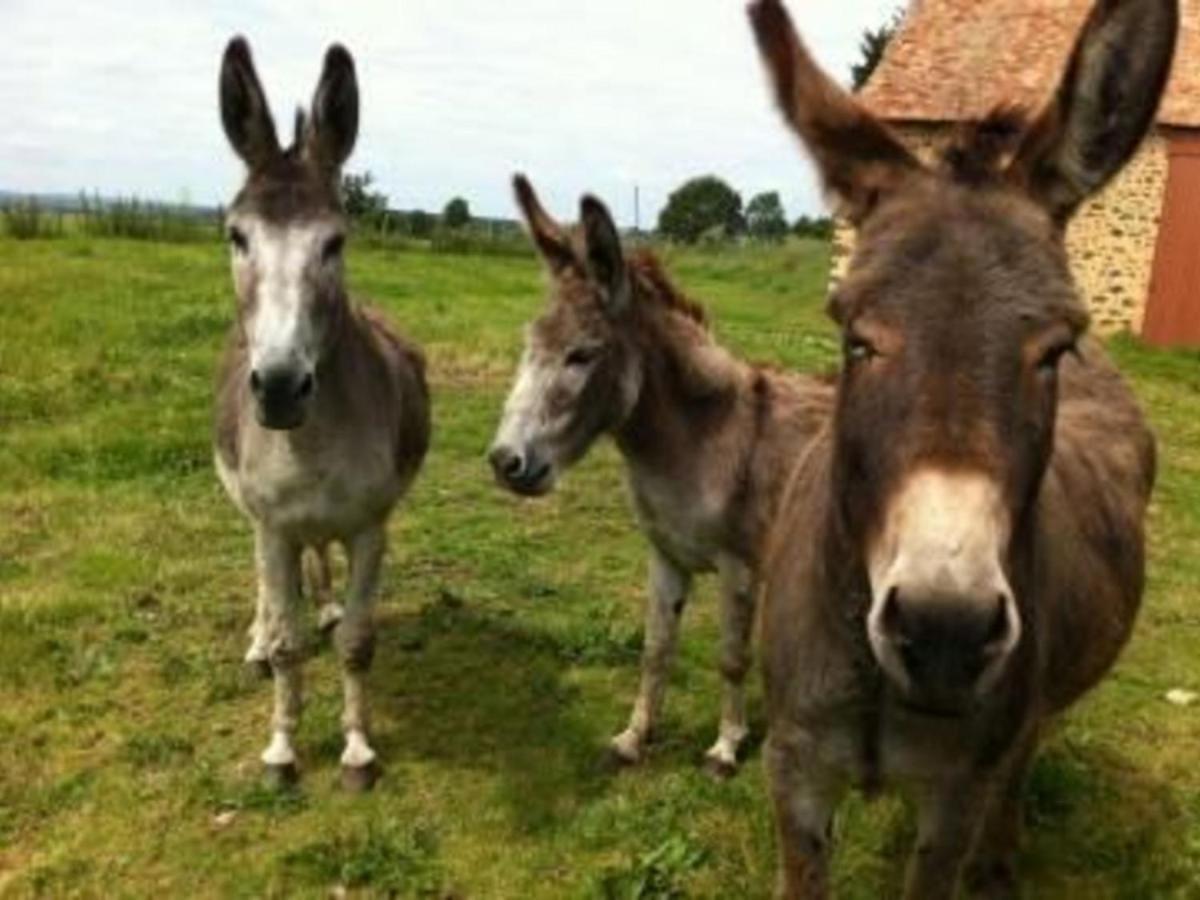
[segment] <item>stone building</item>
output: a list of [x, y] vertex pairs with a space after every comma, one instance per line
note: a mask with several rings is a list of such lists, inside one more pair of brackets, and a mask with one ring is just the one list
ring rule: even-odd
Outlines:
[[[1200, 0], [1181, 0], [1184, 24], [1173, 74], [1155, 129], [1131, 164], [1106, 190], [1080, 211], [1069, 230], [1068, 243], [1079, 285], [1092, 310], [1094, 327], [1103, 334], [1127, 329], [1157, 344], [1200, 344]], [[913, 0], [882, 62], [859, 96], [868, 108], [892, 125], [917, 153], [927, 154], [944, 141], [957, 123], [980, 118], [1002, 102], [1040, 110], [1059, 81], [1075, 39], [1095, 0]], [[852, 232], [842, 227], [835, 243], [835, 275], [842, 270], [853, 241]]]

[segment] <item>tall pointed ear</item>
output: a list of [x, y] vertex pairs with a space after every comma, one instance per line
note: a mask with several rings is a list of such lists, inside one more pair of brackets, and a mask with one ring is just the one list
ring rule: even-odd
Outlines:
[[350, 53], [341, 44], [334, 44], [327, 50], [322, 74], [314, 95], [308, 129], [305, 140], [305, 156], [325, 171], [336, 172], [349, 157], [356, 142], [359, 120], [359, 94], [354, 61]]
[[897, 189], [908, 177], [923, 170], [920, 163], [891, 132], [821, 70], [798, 36], [786, 9], [779, 0], [755, 0], [748, 8], [751, 25], [781, 112], [813, 157], [826, 189], [837, 203], [838, 211], [857, 225], [870, 214], [880, 199]]
[[1077, 42], [1057, 94], [1032, 127], [1018, 150], [1010, 172], [1062, 226], [1087, 198], [1102, 189], [1128, 162], [1153, 124], [1171, 69], [1179, 28], [1178, 0], [1098, 0]]
[[603, 291], [606, 304], [611, 312], [621, 312], [628, 304], [630, 295], [628, 274], [618, 230], [606, 206], [594, 196], [587, 195], [581, 200], [580, 217], [586, 249], [586, 265], [589, 276]]
[[562, 228], [543, 208], [531, 183], [522, 173], [513, 176], [514, 194], [530, 235], [552, 274], [559, 274], [569, 269], [578, 269], [580, 264], [571, 244], [570, 238]]
[[223, 128], [230, 143], [235, 151], [251, 169], [260, 168], [281, 153], [274, 124], [265, 95], [254, 66], [249, 45], [245, 38], [237, 36], [229, 42], [224, 53], [219, 82], [220, 105]]

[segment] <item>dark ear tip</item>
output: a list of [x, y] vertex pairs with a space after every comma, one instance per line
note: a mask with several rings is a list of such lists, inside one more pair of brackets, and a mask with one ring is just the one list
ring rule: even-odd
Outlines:
[[345, 69], [353, 73], [355, 66], [352, 54], [347, 49], [345, 46], [339, 43], [333, 43], [327, 50], [324, 63], [326, 69]]
[[532, 192], [532, 186], [529, 180], [525, 174], [519, 172], [512, 175], [512, 185], [515, 193], [520, 197], [528, 194]]
[[230, 39], [226, 47], [224, 54], [225, 63], [237, 62], [236, 63], [251, 64], [251, 50], [249, 42], [244, 36], [239, 34]]
[[594, 218], [598, 218], [611, 219], [611, 215], [606, 205], [594, 195], [590, 194], [585, 194], [581, 199], [580, 204], [581, 218], [585, 219]]

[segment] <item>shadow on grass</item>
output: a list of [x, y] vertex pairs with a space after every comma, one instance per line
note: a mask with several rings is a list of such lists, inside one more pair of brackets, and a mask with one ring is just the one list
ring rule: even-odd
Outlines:
[[384, 643], [372, 676], [377, 707], [388, 714], [376, 724], [377, 747], [384, 759], [414, 759], [495, 774], [499, 784], [496, 798], [480, 797], [480, 809], [497, 800], [504, 803], [517, 826], [530, 832], [552, 827], [573, 813], [582, 802], [603, 792], [610, 779], [600, 754], [606, 735], [583, 707], [579, 689], [565, 677], [573, 663], [570, 645], [549, 633], [467, 605], [445, 593], [413, 616], [381, 617], [379, 633]]

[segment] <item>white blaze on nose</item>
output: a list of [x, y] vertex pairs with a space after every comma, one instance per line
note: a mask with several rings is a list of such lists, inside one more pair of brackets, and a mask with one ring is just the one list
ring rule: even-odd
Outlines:
[[313, 255], [320, 252], [322, 229], [316, 225], [273, 227], [261, 224], [255, 228], [251, 244], [257, 284], [254, 318], [249, 327], [251, 365], [256, 369], [279, 365], [295, 365], [310, 372], [316, 363], [317, 340], [312, 315], [315, 283], [308, 274]]
[[545, 409], [548, 392], [553, 379], [553, 372], [548, 365], [538, 362], [531, 351], [526, 350], [522, 357], [513, 386], [506, 401], [495, 444], [523, 452], [528, 445], [543, 435], [547, 428], [549, 418]]

